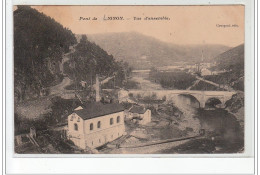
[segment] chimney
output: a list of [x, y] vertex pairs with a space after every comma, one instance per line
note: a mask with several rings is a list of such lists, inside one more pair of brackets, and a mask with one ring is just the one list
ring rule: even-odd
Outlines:
[[96, 91], [96, 102], [100, 102], [100, 86], [98, 74], [96, 76], [96, 87], [95, 85]]

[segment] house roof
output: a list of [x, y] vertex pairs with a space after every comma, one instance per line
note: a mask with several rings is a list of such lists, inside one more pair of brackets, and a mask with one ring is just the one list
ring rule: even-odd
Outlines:
[[78, 107], [74, 109], [75, 111], [83, 109], [83, 107], [82, 106], [78, 106]]
[[134, 113], [143, 114], [147, 111], [146, 110], [144, 107], [140, 106], [133, 106], [130, 110], [129, 112]]
[[92, 103], [86, 104], [83, 108], [83, 109], [78, 110], [74, 111], [75, 113], [83, 119], [85, 120], [94, 118], [110, 114], [119, 112], [124, 111], [124, 110], [123, 106], [117, 103], [113, 103], [105, 104], [98, 102], [94, 102], [96, 103]]

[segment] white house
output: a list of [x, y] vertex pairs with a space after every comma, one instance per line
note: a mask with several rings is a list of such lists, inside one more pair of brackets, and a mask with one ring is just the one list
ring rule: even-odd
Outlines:
[[92, 148], [96, 148], [116, 139], [121, 136], [125, 133], [124, 114], [124, 109], [122, 105], [117, 103], [111, 103], [105, 104], [100, 102], [100, 86], [98, 77], [97, 75], [96, 82], [96, 102], [83, 105], [76, 108], [73, 113], [68, 116], [68, 138], [75, 143], [74, 144], [83, 149], [88, 148], [86, 147]]
[[150, 122], [151, 122], [151, 110], [145, 108], [141, 106], [133, 106], [128, 112], [128, 116], [126, 117], [132, 120], [134, 120], [139, 124], [140, 124], [144, 125]]
[[124, 108], [120, 104], [114, 103], [104, 104], [100, 102], [97, 102], [88, 104], [83, 107], [78, 107], [72, 114], [68, 116], [68, 138], [73, 141], [75, 145], [83, 149], [87, 147], [94, 148], [101, 146], [107, 143], [116, 139], [121, 136], [125, 133], [124, 116]]

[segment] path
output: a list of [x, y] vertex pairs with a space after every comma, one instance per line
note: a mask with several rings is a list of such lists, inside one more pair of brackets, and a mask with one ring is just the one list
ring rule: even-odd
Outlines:
[[180, 140], [182, 141], [171, 142], [162, 144], [152, 145], [144, 147], [130, 148], [122, 148], [109, 150], [105, 151], [106, 150], [100, 152], [102, 153], [109, 154], [151, 154], [160, 153], [165, 150], [170, 149], [170, 148], [178, 146], [185, 143], [189, 141], [190, 140]]
[[33, 119], [50, 112], [51, 110], [51, 104], [52, 106], [51, 98], [55, 96], [60, 96], [63, 98], [67, 99], [74, 98], [75, 96], [74, 91], [70, 90], [66, 90], [65, 87], [71, 84], [73, 82], [64, 74], [63, 70], [63, 66], [65, 62], [69, 61], [69, 54], [75, 52], [74, 45], [71, 50], [67, 53], [63, 55], [62, 63], [61, 64], [60, 69], [63, 75], [65, 76], [61, 83], [57, 85], [53, 86], [49, 88], [50, 92], [49, 96], [40, 97], [34, 100], [27, 101], [16, 105], [15, 109], [18, 114], [27, 118]]
[[155, 145], [163, 144], [167, 143], [180, 141], [185, 140], [187, 140], [195, 138], [200, 137], [199, 134], [198, 136], [194, 136], [179, 138], [170, 139], [155, 141], [148, 142], [135, 145], [127, 145], [123, 146], [119, 145], [119, 148], [134, 148], [147, 147]]
[[64, 64], [70, 60], [70, 58], [68, 57], [70, 54], [75, 52], [75, 46], [78, 44], [74, 44], [76, 45], [73, 45], [71, 50], [70, 51], [70, 52], [64, 54], [63, 57], [60, 67], [60, 69], [63, 75], [67, 75], [64, 73]]
[[61, 83], [50, 88], [50, 95], [57, 95], [62, 93], [71, 92], [71, 90], [66, 90], [65, 87], [71, 84], [72, 80], [71, 81], [68, 77], [64, 77], [64, 78]]
[[187, 88], [187, 90], [191, 90], [191, 88], [192, 88], [197, 85], [197, 84], [201, 81], [197, 79], [191, 86]]
[[76, 45], [73, 45], [69, 52], [64, 54], [63, 57], [60, 67], [60, 69], [64, 77], [64, 78], [60, 84], [50, 87], [50, 95], [57, 95], [61, 96], [65, 98], [69, 98], [74, 96], [74, 91], [72, 90], [66, 90], [65, 87], [70, 85], [72, 82], [72, 80], [67, 77], [67, 76], [64, 72], [64, 64], [70, 60], [69, 55], [75, 52], [75, 46], [78, 44], [74, 44]]
[[101, 85], [106, 83], [110, 80], [114, 78], [114, 76], [110, 77], [109, 77], [105, 79], [100, 82]]

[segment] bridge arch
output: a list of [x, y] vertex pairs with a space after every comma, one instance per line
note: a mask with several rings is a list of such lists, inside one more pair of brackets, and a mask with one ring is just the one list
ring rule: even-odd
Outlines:
[[[183, 101], [187, 103], [186, 104], [190, 105], [196, 108], [200, 108], [201, 104], [200, 100], [195, 96], [191, 94], [186, 93], [182, 93], [177, 95], [179, 96], [177, 97], [184, 97]], [[185, 100], [185, 98], [188, 99], [190, 100]]]
[[205, 102], [205, 107], [208, 108], [206, 107], [210, 108], [214, 107], [214, 108], [218, 106], [216, 105], [220, 105], [222, 108], [224, 105], [223, 100], [222, 100], [217, 97], [210, 97], [212, 98], [208, 98]]

